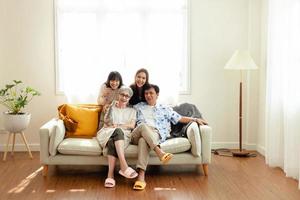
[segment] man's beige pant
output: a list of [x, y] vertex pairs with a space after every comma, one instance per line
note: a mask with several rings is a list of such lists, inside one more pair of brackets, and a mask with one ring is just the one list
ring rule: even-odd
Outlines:
[[138, 153], [137, 168], [139, 168], [145, 170], [148, 164], [150, 151], [154, 149], [159, 143], [160, 137], [159, 139], [159, 134], [157, 130], [145, 124], [141, 124], [135, 128], [132, 132], [132, 137], [131, 142], [136, 145], [138, 145]]

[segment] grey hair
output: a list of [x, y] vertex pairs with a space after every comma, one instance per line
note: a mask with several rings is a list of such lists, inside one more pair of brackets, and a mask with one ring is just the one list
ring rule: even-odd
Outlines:
[[119, 94], [123, 92], [126, 92], [131, 98], [133, 94], [133, 92], [131, 88], [126, 86], [122, 86], [119, 90]]

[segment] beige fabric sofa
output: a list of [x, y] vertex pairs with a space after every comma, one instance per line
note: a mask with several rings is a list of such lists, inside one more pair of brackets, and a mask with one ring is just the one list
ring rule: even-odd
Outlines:
[[[40, 162], [43, 167], [43, 175], [46, 177], [49, 165], [107, 165], [106, 149], [102, 150], [96, 138], [91, 139], [71, 138], [64, 138], [65, 134], [65, 128], [62, 120], [58, 119], [52, 119], [43, 125], [39, 130], [40, 140]], [[169, 139], [161, 144], [162, 149], [167, 152], [173, 153], [174, 155], [173, 159], [169, 162], [169, 165], [186, 164], [194, 164], [202, 167], [205, 175], [208, 175], [208, 165], [211, 161], [211, 128], [208, 126], [200, 126], [200, 133], [199, 130], [199, 126], [194, 122], [188, 127], [187, 132], [188, 138], [175, 138]], [[134, 165], [136, 164], [137, 156], [137, 145], [131, 145], [125, 150], [125, 155], [129, 164]], [[154, 152], [150, 153], [149, 165], [160, 165], [162, 164], [156, 156]]]

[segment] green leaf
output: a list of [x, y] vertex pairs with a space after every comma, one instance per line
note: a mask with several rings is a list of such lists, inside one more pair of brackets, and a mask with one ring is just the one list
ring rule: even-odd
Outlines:
[[11, 85], [13, 84], [9, 85], [6, 85], [6, 89], [10, 89], [14, 87], [16, 85]]
[[22, 88], [20, 88], [17, 86], [23, 82], [19, 80], [13, 80], [13, 84], [6, 84], [4, 88], [0, 89], [0, 104], [1, 104], [8, 108], [10, 113], [17, 114], [21, 112], [21, 109], [25, 108], [26, 105], [31, 101], [34, 96], [39, 96], [42, 94], [41, 93], [34, 89], [30, 87]]
[[19, 80], [14, 80], [12, 81], [16, 84], [19, 84], [23, 82]]

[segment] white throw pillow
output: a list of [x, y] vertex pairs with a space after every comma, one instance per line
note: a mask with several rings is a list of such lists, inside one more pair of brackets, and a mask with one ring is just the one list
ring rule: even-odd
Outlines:
[[[191, 144], [187, 138], [179, 137], [175, 138], [173, 138], [169, 139], [164, 142], [160, 144], [160, 146], [165, 152], [174, 153], [181, 153], [187, 151], [191, 149]], [[150, 152], [153, 153], [155, 152]]]
[[63, 121], [58, 119], [56, 122], [55, 127], [54, 125], [55, 130], [50, 136], [49, 148], [49, 152], [51, 156], [55, 156], [57, 153], [57, 149], [58, 145], [62, 142], [65, 136], [65, 128], [63, 122]]
[[196, 122], [192, 122], [187, 129], [187, 134], [188, 140], [190, 141], [192, 148], [191, 146], [191, 151], [194, 156], [199, 157], [201, 156], [201, 143], [200, 132], [198, 124]]

